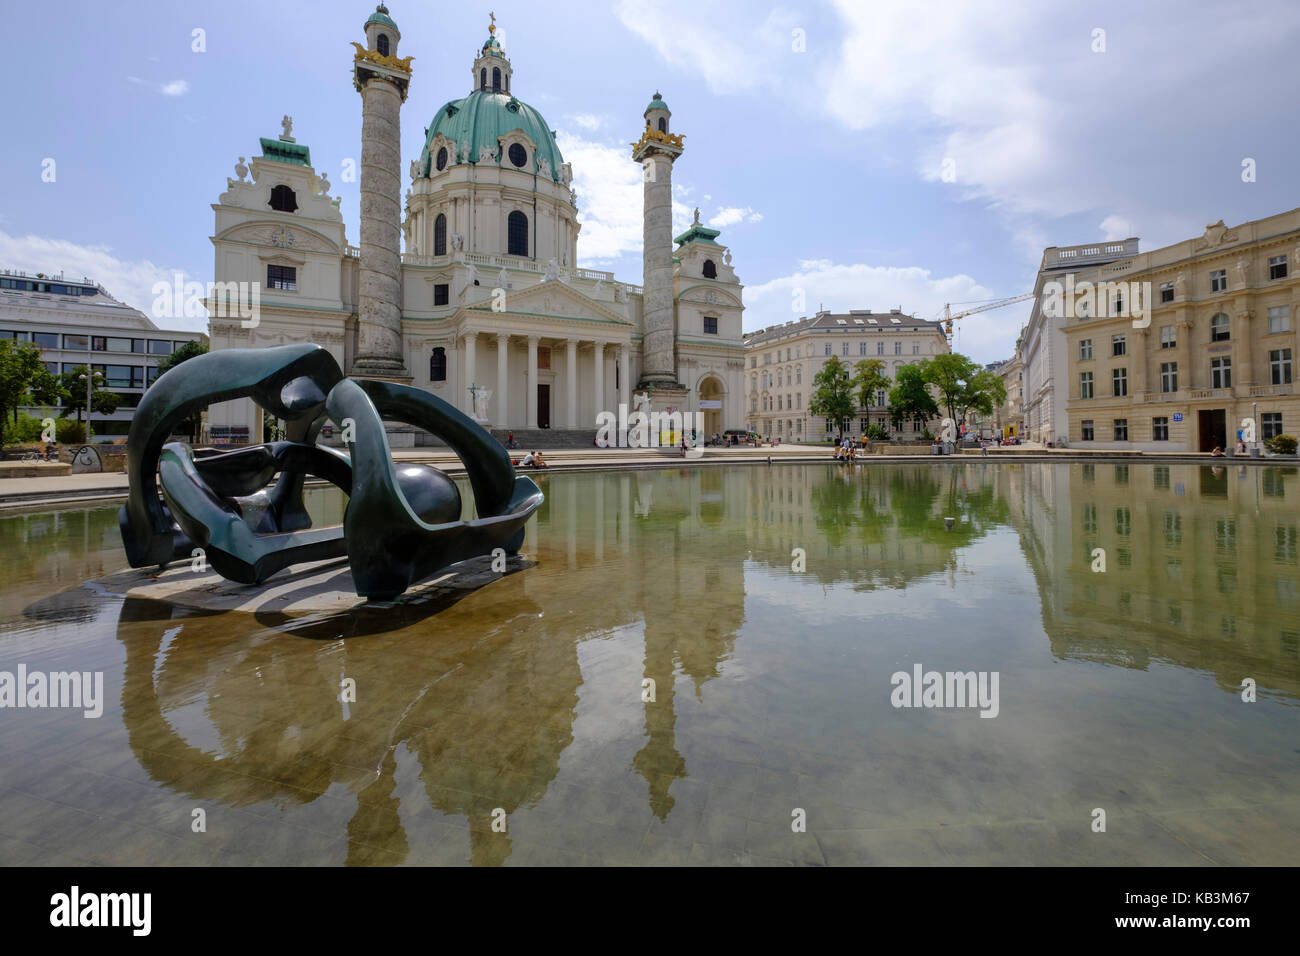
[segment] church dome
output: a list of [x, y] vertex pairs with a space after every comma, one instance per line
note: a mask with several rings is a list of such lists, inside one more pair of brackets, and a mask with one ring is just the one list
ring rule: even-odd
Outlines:
[[563, 159], [553, 132], [538, 111], [507, 93], [488, 90], [476, 90], [467, 96], [447, 103], [437, 113], [426, 132], [426, 140], [420, 159], [421, 175], [430, 175], [431, 165], [430, 144], [438, 134], [459, 144], [460, 161], [477, 165], [482, 147], [489, 147], [501, 163], [509, 168], [509, 160], [501, 156], [500, 137], [518, 128], [535, 143], [535, 153], [525, 171], [532, 173], [538, 171], [538, 161], [544, 159], [549, 163], [550, 179], [558, 183]]

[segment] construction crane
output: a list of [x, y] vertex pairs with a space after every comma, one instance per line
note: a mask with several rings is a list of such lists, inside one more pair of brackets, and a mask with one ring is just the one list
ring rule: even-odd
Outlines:
[[951, 338], [956, 320], [966, 316], [996, 309], [1033, 298], [1035, 293], [1031, 292], [996, 300], [977, 300], [984, 303], [955, 313], [951, 312], [951, 303], [945, 303], [943, 320], [945, 333]]

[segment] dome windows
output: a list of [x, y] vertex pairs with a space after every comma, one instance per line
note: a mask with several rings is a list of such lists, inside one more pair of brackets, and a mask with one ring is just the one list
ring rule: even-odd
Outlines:
[[447, 248], [446, 225], [446, 218], [445, 214], [439, 213], [434, 222], [433, 255], [438, 256], [446, 255]]
[[523, 168], [527, 162], [528, 157], [527, 152], [524, 146], [518, 143], [514, 143], [509, 146], [508, 152], [508, 156], [512, 164], [518, 168]]
[[487, 90], [487, 72], [486, 68], [480, 68], [480, 90]]
[[716, 265], [712, 259], [705, 259], [703, 266], [703, 276], [706, 278], [713, 279], [717, 279], [717, 270]]
[[377, 36], [376, 46], [378, 53], [382, 56], [388, 56], [390, 51], [389, 39], [387, 34], [381, 33]]
[[514, 211], [509, 214], [507, 222], [508, 243], [507, 254], [514, 256], [527, 257], [529, 253], [528, 228], [528, 220], [526, 214], [520, 211]]
[[437, 171], [441, 171], [446, 168], [448, 156], [446, 147], [442, 147], [437, 151], [435, 163]]
[[492, 92], [501, 92], [501, 72], [499, 68], [494, 67], [492, 71]]
[[294, 191], [289, 186], [281, 184], [271, 189], [269, 204], [273, 210], [293, 213], [298, 207]]
[[662, 133], [667, 133], [667, 122], [666, 118], [660, 117], [658, 120], [658, 131]]

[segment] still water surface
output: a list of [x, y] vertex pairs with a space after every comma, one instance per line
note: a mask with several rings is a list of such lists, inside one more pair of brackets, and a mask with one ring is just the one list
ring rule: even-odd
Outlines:
[[[100, 598], [78, 585], [124, 567], [114, 506], [0, 517], [0, 670], [103, 671], [106, 702], [98, 720], [70, 710], [0, 709], [0, 863], [359, 864], [719, 863], [872, 864], [1291, 864], [1300, 858], [1300, 478], [1295, 469], [1133, 465], [981, 464], [751, 466], [540, 476], [548, 500], [528, 528], [525, 567], [452, 601], [327, 617], [186, 614], [152, 602]], [[997, 717], [985, 719], [977, 707], [894, 707], [892, 676], [914, 669], [997, 674]], [[313, 491], [313, 513], [338, 521], [343, 499]], [[355, 680], [356, 702], [339, 700], [343, 680]], [[1245, 678], [1256, 684], [1256, 701], [1241, 700]], [[194, 810], [204, 810], [206, 832], [193, 832]]]

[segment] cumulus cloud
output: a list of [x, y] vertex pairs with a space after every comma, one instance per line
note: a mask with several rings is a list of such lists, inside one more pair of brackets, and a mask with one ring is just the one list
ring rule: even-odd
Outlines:
[[568, 120], [575, 125], [589, 132], [593, 132], [598, 130], [605, 125], [605, 121], [604, 117], [594, 114], [585, 113], [568, 116]]
[[[96, 282], [115, 298], [149, 315], [155, 298], [151, 288], [158, 282], [173, 283], [175, 272], [182, 272], [184, 281], [207, 281], [211, 276], [201, 276], [144, 259], [128, 260], [115, 255], [111, 247], [106, 245], [83, 245], [67, 240], [34, 235], [16, 236], [0, 231], [0, 261], [8, 267], [29, 273], [62, 274], [68, 279], [79, 280], [86, 278]], [[159, 326], [170, 329], [207, 331], [207, 318], [180, 318], [157, 319]]]
[[189, 91], [190, 85], [186, 80], [178, 79], [163, 84], [160, 88], [160, 92], [164, 95], [174, 97], [182, 96]]
[[[745, 330], [750, 331], [812, 315], [823, 308], [837, 313], [860, 308], [886, 313], [892, 308], [900, 308], [905, 313], [932, 320], [941, 318], [945, 303], [961, 303], [995, 298], [995, 293], [968, 275], [937, 276], [925, 268], [838, 263], [828, 259], [801, 260], [790, 274], [745, 287]], [[1022, 303], [961, 320], [958, 349], [984, 363], [1002, 358], [1029, 314]]]
[[721, 207], [716, 214], [707, 221], [709, 227], [720, 229], [743, 222], [752, 223], [760, 222], [763, 218], [762, 214], [755, 211], [750, 207]]

